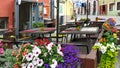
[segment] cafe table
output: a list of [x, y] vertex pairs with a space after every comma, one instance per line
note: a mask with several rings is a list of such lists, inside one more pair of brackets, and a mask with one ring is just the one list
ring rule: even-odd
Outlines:
[[[68, 34], [71, 34], [72, 35], [72, 34], [75, 34], [76, 35], [76, 34], [85, 34], [87, 39], [86, 41], [84, 41], [86, 44], [82, 44], [82, 46], [85, 46], [87, 48], [87, 53], [89, 53], [89, 49], [88, 48], [89, 48], [88, 45], [90, 45], [91, 41], [89, 41], [90, 40], [90, 35], [96, 35], [96, 34], [99, 35], [99, 27], [83, 27], [81, 29], [77, 29], [76, 27], [71, 27], [71, 28], [68, 28], [60, 32], [61, 34], [67, 34], [68, 35]], [[66, 41], [68, 42], [68, 38], [67, 39]], [[78, 46], [79, 44], [77, 44]], [[68, 36], [67, 36], [68, 37]], [[78, 41], [79, 41], [79, 40]], [[81, 42], [81, 41], [80, 41]], [[81, 45], [81, 44], [80, 45]]]
[[31, 29], [20, 31], [20, 33], [33, 34], [38, 34], [43, 37], [44, 37], [45, 34], [49, 34], [51, 38], [51, 33], [52, 33], [57, 29], [50, 27], [44, 27], [43, 29], [37, 28]]
[[68, 28], [60, 32], [62, 34], [68, 34], [66, 35], [71, 34], [71, 35], [74, 34], [86, 34], [86, 36], [89, 40], [90, 39], [90, 35], [94, 35], [99, 34], [99, 27], [81, 27], [79, 30], [75, 27], [70, 27], [72, 28]]
[[106, 20], [101, 20], [99, 21], [90, 21], [90, 25], [88, 26], [93, 27], [99, 27], [99, 29], [102, 29], [102, 26], [105, 21]]
[[68, 28], [60, 32], [60, 33], [65, 34], [97, 34], [99, 31], [99, 27], [83, 27], [79, 29], [78, 29], [75, 27], [70, 27], [72, 28]]

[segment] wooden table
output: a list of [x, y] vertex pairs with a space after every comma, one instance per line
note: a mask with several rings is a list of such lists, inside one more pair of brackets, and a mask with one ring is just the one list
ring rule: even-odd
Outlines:
[[[96, 34], [94, 35], [99, 34], [99, 27], [83, 27], [79, 30], [78, 30], [74, 27], [70, 28], [69, 28], [60, 32], [62, 34], [68, 34], [66, 35], [71, 34], [71, 35], [73, 34], [77, 35], [75, 34], [86, 34], [86, 38], [87, 40], [83, 42], [82, 43], [86, 42], [84, 43], [86, 44], [83, 44], [79, 43], [81, 44], [77, 44], [73, 42], [71, 43], [73, 43], [77, 45], [86, 47], [87, 49], [87, 53], [89, 53], [89, 46], [91, 42], [89, 41], [90, 39], [90, 35], [92, 35]], [[80, 40], [79, 42], [81, 42]]]
[[77, 22], [73, 21], [68, 21], [66, 24], [67, 27], [75, 27], [79, 24], [81, 26], [85, 25], [84, 24], [84, 21], [75, 21]]
[[105, 21], [90, 21], [90, 25], [88, 26], [93, 27], [99, 27], [99, 29], [102, 29], [102, 26]]
[[61, 32], [59, 33], [66, 34], [97, 34], [99, 31], [99, 27], [83, 27], [79, 30], [78, 31], [76, 27], [71, 27], [73, 28], [69, 28], [65, 30], [64, 30]]
[[102, 21], [89, 21], [92, 23], [104, 23], [106, 21], [102, 20], [104, 21], [100, 20]]
[[33, 34], [42, 34], [40, 35], [44, 36], [44, 34], [50, 34], [50, 38], [51, 37], [51, 33], [52, 33], [57, 29], [53, 28], [50, 28], [46, 27], [42, 30], [40, 30], [40, 28], [29, 29], [27, 30], [20, 31], [20, 33], [24, 33]]
[[60, 32], [62, 34], [68, 34], [66, 35], [71, 34], [71, 35], [74, 34], [86, 34], [86, 35], [89, 40], [90, 36], [90, 35], [94, 35], [99, 34], [99, 27], [82, 27], [79, 31], [76, 27], [73, 27], [66, 29]]

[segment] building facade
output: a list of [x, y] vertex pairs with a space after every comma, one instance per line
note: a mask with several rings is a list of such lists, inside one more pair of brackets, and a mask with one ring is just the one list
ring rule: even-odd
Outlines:
[[14, 0], [3, 0], [5, 1], [1, 0], [0, 1], [0, 28], [10, 28], [14, 26], [13, 21], [14, 23]]
[[[84, 0], [78, 0], [75, 5], [75, 7], [77, 11], [77, 13], [82, 15], [86, 15], [88, 9], [88, 15], [97, 15], [98, 13], [98, 0]], [[88, 1], [88, 5], [87, 2], [87, 1]], [[88, 7], [87, 8], [87, 6], [88, 6]]]
[[120, 15], [120, 0], [99, 0], [99, 10], [100, 10], [99, 14], [102, 15], [111, 15], [115, 16]]
[[50, 16], [50, 0], [39, 0], [39, 2], [43, 2], [44, 4], [44, 18], [49, 18]]
[[73, 14], [74, 16], [74, 5], [72, 1], [70, 0], [66, 0], [65, 3], [64, 7], [65, 7], [64, 9], [65, 21], [66, 24], [66, 21], [70, 20], [72, 16]]
[[[74, 8], [73, 3], [71, 0], [60, 0], [59, 5], [59, 12], [60, 24], [64, 24], [69, 20], [70, 20], [73, 14], [73, 6]], [[57, 0], [54, 0], [55, 5], [54, 3], [55, 8], [54, 6], [54, 14], [55, 12], [54, 17], [56, 20], [57, 14], [57, 7], [56, 9], [57, 5]]]
[[[23, 23], [22, 24], [26, 22], [30, 22], [31, 20], [29, 19], [33, 17], [29, 17], [31, 16], [30, 12], [34, 11], [34, 6], [33, 8], [32, 3], [36, 3], [34, 2], [38, 3], [36, 2], [40, 3], [38, 2], [43, 2], [44, 8], [43, 7], [44, 12], [43, 13], [45, 18], [48, 18], [50, 15], [50, 9], [49, 8], [50, 4], [48, 0], [16, 0], [18, 1], [15, 0], [3, 0], [5, 1], [0, 0], [0, 28], [10, 28], [15, 27], [15, 24], [14, 23], [16, 18], [15, 17], [15, 13], [16, 11], [19, 15], [18, 19], [19, 17], [19, 23]], [[20, 2], [19, 7], [19, 11], [18, 13], [15, 9], [15, 2], [18, 2], [19, 1]], [[33, 13], [34, 15], [34, 12]]]

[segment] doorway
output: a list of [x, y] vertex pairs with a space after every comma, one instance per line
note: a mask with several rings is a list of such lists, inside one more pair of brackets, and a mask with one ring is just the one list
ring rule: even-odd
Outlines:
[[30, 10], [31, 6], [30, 8], [31, 4], [32, 3], [25, 2], [21, 3], [21, 5], [19, 7], [19, 31], [24, 30], [29, 28], [29, 23], [31, 23], [30, 18]]

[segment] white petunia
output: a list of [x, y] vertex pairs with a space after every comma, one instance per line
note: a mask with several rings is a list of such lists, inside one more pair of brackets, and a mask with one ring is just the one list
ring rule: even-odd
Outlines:
[[115, 50], [114, 49], [110, 49], [110, 51], [114, 52]]
[[98, 42], [99, 43], [95, 43], [95, 46], [100, 46], [98, 47], [102, 46], [102, 44]]
[[27, 66], [27, 64], [23, 63], [21, 65], [22, 68], [26, 68]]
[[107, 44], [107, 47], [111, 47], [111, 44]]
[[103, 54], [107, 51], [107, 47], [106, 46], [102, 46], [101, 45], [100, 50]]
[[114, 49], [116, 49], [115, 46], [115, 44], [113, 42], [110, 47]]
[[27, 67], [28, 68], [34, 68], [34, 65], [31, 63], [29, 63]]
[[51, 42], [52, 43], [50, 43], [45, 47], [48, 49], [48, 53], [52, 48], [53, 45], [55, 45]]
[[57, 47], [57, 53], [61, 55], [62, 56], [63, 56], [63, 52], [60, 50], [62, 49], [60, 43]]
[[47, 55], [47, 53], [44, 53], [44, 57], [48, 56]]
[[34, 57], [32, 61], [33, 64], [36, 65], [38, 64], [36, 63], [40, 60], [39, 59], [38, 57]]
[[37, 61], [37, 66], [42, 66], [44, 62], [42, 61], [44, 60], [40, 59]]
[[34, 56], [36, 57], [40, 56], [38, 55], [41, 54], [41, 51], [36, 45], [32, 50]]
[[28, 53], [26, 56], [26, 60], [29, 61], [31, 61], [33, 58], [33, 54], [32, 53]]
[[56, 68], [57, 64], [57, 62], [54, 58], [52, 61], [52, 64], [49, 66], [52, 68]]

